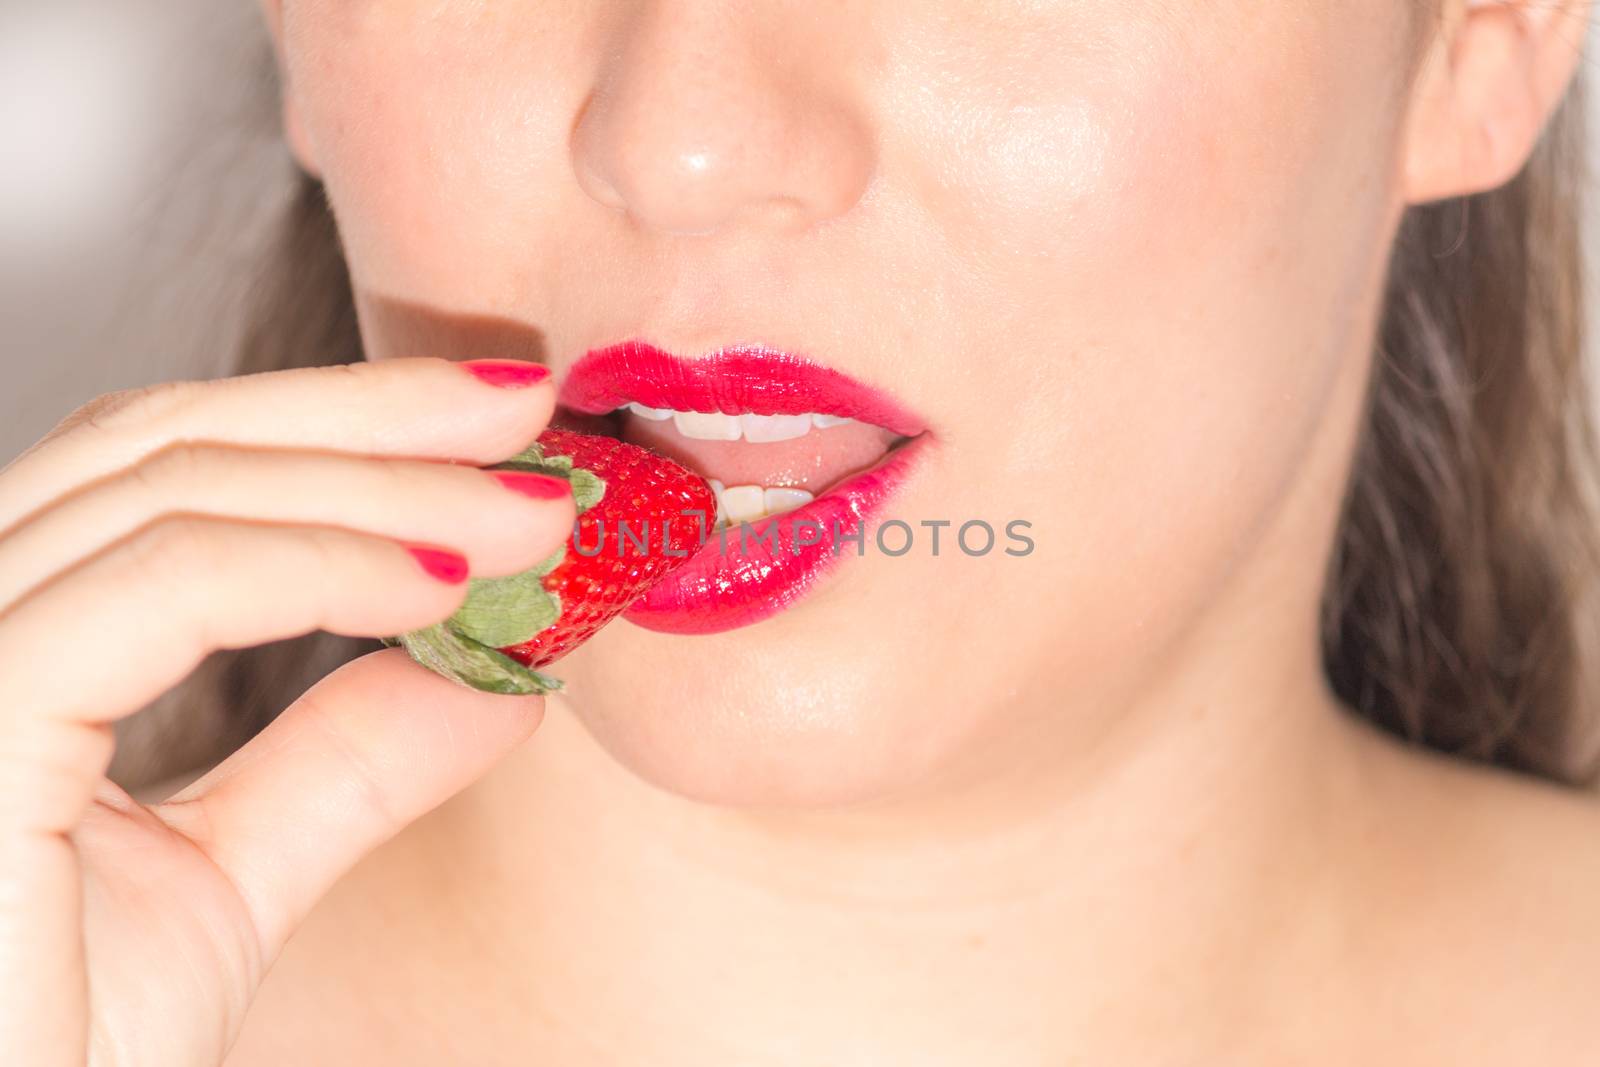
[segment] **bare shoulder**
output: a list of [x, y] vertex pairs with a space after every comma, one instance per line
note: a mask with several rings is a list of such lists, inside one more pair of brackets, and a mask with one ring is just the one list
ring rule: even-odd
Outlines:
[[1592, 1063], [1600, 1034], [1592, 1009], [1600, 992], [1600, 795], [1506, 770], [1418, 750], [1385, 738], [1374, 740], [1374, 817], [1367, 900], [1380, 915], [1371, 956], [1408, 996], [1405, 1012], [1452, 1020], [1461, 1044], [1455, 1063]]

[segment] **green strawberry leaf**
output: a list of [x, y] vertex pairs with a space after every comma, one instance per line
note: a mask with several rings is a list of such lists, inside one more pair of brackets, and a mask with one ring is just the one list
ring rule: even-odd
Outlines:
[[578, 513], [582, 513], [600, 502], [604, 495], [606, 483], [591, 471], [583, 468], [574, 468], [569, 479], [576, 504]]
[[572, 457], [563, 455], [546, 456], [541, 445], [536, 441], [515, 455], [493, 466], [489, 469], [511, 468], [538, 471], [564, 477], [573, 467]]
[[[529, 640], [560, 619], [560, 599], [543, 587], [543, 580], [566, 556], [565, 544], [535, 567], [516, 575], [487, 579], [470, 578], [467, 598], [454, 615], [441, 623], [382, 640], [385, 645], [404, 647], [416, 662], [464, 685], [488, 692], [510, 694], [544, 693], [561, 689], [561, 681], [526, 667], [497, 650]], [[567, 479], [580, 514], [600, 502], [606, 490], [605, 481], [587, 469], [575, 468], [571, 456], [545, 455], [537, 440], [516, 455], [489, 468], [531, 471]]]
[[394, 637], [382, 638], [384, 645], [404, 647], [415, 661], [433, 671], [466, 686], [486, 692], [513, 695], [542, 694], [562, 689], [562, 681], [526, 667], [502, 653], [454, 632], [442, 623]]
[[584, 468], [575, 468], [571, 457], [564, 455], [545, 456], [539, 443], [535, 442], [514, 456], [488, 469], [508, 469], [530, 471], [563, 478], [569, 481], [577, 509], [580, 514], [599, 502], [604, 495], [605, 483], [599, 476]]
[[494, 466], [503, 467], [514, 465], [538, 467], [543, 465], [545, 461], [542, 448], [535, 440], [523, 450], [514, 456]]
[[553, 624], [560, 616], [559, 598], [544, 588], [543, 578], [565, 558], [567, 546], [563, 545], [534, 568], [514, 575], [487, 579], [471, 578], [466, 601], [446, 623], [457, 633], [489, 648], [497, 649], [526, 641]]

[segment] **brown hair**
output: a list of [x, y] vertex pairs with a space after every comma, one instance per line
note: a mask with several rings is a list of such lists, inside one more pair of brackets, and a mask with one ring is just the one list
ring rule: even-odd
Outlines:
[[[1586, 177], [1581, 82], [1575, 80], [1522, 173], [1493, 192], [1409, 207], [1393, 247], [1367, 407], [1322, 603], [1324, 659], [1330, 684], [1356, 712], [1416, 743], [1575, 784], [1594, 781], [1600, 750], [1600, 533], [1591, 390], [1584, 377], [1579, 193]], [[168, 770], [216, 758], [191, 739], [206, 738], [226, 751], [248, 738], [317, 677], [374, 644], [318, 634], [253, 650], [217, 653], [166, 701], [169, 724], [183, 704], [185, 729], [140, 730], [138, 747], [119, 753], [117, 770], [133, 779], [159, 755]], [[333, 220], [320, 187], [306, 179], [293, 204], [237, 369], [241, 373], [362, 358], [350, 288]], [[195, 714], [209, 715], [216, 732], [192, 724]]]
[[1586, 178], [1582, 81], [1577, 81], [1559, 107], [1526, 167], [1513, 181], [1491, 192], [1412, 207], [1403, 219], [1392, 255], [1368, 405], [1323, 603], [1326, 664], [1336, 692], [1358, 711], [1407, 738], [1438, 748], [1573, 783], [1593, 782], [1600, 749], [1600, 599], [1593, 391], [1585, 375], [1580, 194]]

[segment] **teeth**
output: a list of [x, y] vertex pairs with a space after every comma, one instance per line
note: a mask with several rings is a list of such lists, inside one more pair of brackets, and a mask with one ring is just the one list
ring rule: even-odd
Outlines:
[[792, 415], [764, 415], [747, 413], [738, 416], [745, 441], [753, 443], [770, 443], [798, 438], [808, 433], [812, 427], [812, 417], [806, 414]]
[[742, 485], [725, 488], [720, 495], [721, 503], [719, 510], [730, 523], [753, 521], [765, 516], [763, 488], [755, 485]]
[[735, 441], [741, 438], [740, 416], [718, 413], [684, 412], [673, 412], [672, 418], [677, 431], [685, 437], [693, 439], [724, 441]]
[[728, 523], [752, 522], [762, 518], [785, 513], [811, 502], [814, 498], [813, 494], [803, 489], [784, 487], [767, 488], [757, 485], [726, 486], [719, 480], [707, 479], [717, 499], [717, 524]]
[[826, 429], [857, 421], [846, 417], [820, 413], [788, 415], [771, 415], [747, 413], [738, 415], [684, 411], [665, 408], [653, 408], [637, 402], [625, 404], [625, 410], [649, 421], [672, 421], [680, 434], [691, 439], [726, 441], [744, 440], [751, 443], [768, 443], [784, 441], [802, 437], [812, 429]]
[[811, 502], [814, 498], [813, 494], [803, 489], [791, 488], [766, 488], [763, 492], [764, 509], [767, 516], [787, 512]]
[[713, 478], [706, 479], [714, 494], [716, 503], [716, 513], [713, 525], [720, 525], [726, 521], [725, 510], [723, 502], [723, 495], [726, 488], [723, 482]]
[[664, 421], [673, 417], [674, 412], [670, 409], [649, 407], [635, 402], [631, 402], [626, 405], [626, 409], [634, 414], [653, 421]]

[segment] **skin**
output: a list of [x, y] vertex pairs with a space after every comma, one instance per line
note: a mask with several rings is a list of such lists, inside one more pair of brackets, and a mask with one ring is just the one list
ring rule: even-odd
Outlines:
[[[1434, 21], [1402, 3], [1006, 3], [485, 5], [458, 0], [290, 0], [267, 8], [284, 66], [286, 126], [299, 161], [326, 181], [352, 268], [371, 365], [123, 395], [87, 408], [0, 478], [0, 653], [5, 739], [0, 1049], [29, 1064], [105, 1063], [232, 1063], [1350, 1063], [1578, 1063], [1593, 1047], [1584, 987], [1600, 947], [1600, 821], [1592, 800], [1400, 747], [1352, 721], [1325, 686], [1317, 659], [1316, 602], [1354, 439], [1389, 241], [1406, 204], [1496, 187], [1518, 171], [1576, 67], [1585, 3], [1444, 4]], [[514, 452], [549, 417], [550, 388], [495, 391], [424, 355], [541, 357], [559, 373], [586, 348], [636, 334], [690, 352], [747, 339], [804, 351], [894, 394], [929, 420], [936, 446], [892, 508], [903, 519], [1028, 518], [1039, 548], [1027, 559], [868, 555], [781, 617], [729, 635], [675, 639], [618, 623], [560, 666], [574, 697], [540, 702], [477, 696], [443, 684], [391, 649], [336, 672], [230, 762], [167, 802], [142, 808], [98, 781], [109, 751], [104, 724], [142, 705], [211, 648], [314, 627], [383, 634], [448, 615], [460, 592], [423, 576], [393, 538], [458, 547], [479, 574], [508, 573], [545, 555], [571, 518], [437, 459], [487, 463]], [[72, 647], [161, 596], [178, 605], [97, 667]], [[340, 457], [321, 483], [269, 449], [290, 443]], [[370, 494], [330, 489], [387, 467]]]

